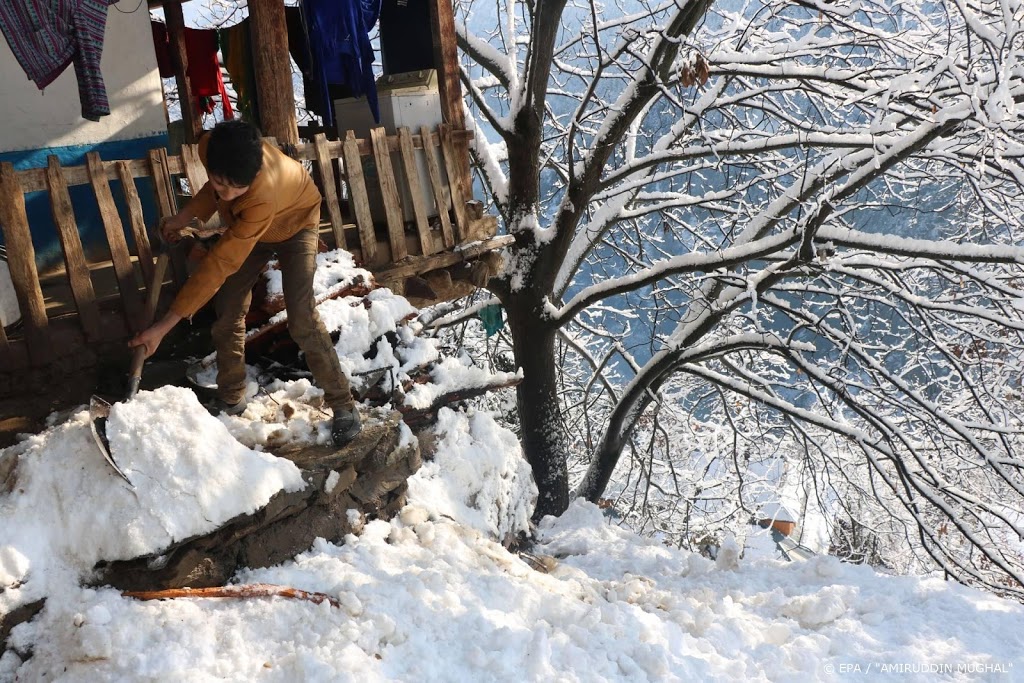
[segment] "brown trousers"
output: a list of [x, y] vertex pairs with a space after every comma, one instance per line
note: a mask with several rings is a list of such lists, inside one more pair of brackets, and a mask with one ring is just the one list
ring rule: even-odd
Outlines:
[[278, 243], [258, 243], [239, 269], [225, 280], [214, 301], [217, 318], [211, 329], [218, 365], [217, 383], [219, 397], [230, 405], [238, 402], [245, 396], [246, 376], [244, 358], [245, 316], [251, 304], [251, 291], [266, 263], [276, 254], [280, 265], [284, 298], [288, 317], [287, 324], [290, 335], [304, 353], [307, 364], [316, 382], [324, 391], [326, 404], [336, 413], [340, 410], [350, 410], [354, 405], [349, 382], [342, 370], [328, 333], [315, 307], [313, 284], [318, 243], [317, 233], [308, 227], [286, 241]]

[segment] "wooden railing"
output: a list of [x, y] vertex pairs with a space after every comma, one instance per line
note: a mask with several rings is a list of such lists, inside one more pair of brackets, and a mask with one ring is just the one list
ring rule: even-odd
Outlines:
[[[11, 278], [22, 313], [21, 328], [9, 336], [0, 325], [0, 370], [25, 365], [46, 365], [56, 353], [67, 353], [67, 345], [115, 340], [141, 329], [144, 293], [139, 283], [150, 281], [154, 267], [153, 251], [135, 179], [150, 178], [158, 218], [175, 214], [181, 189], [174, 176], [186, 178], [194, 191], [208, 180], [195, 145], [184, 145], [180, 155], [169, 156], [164, 149], [150, 150], [146, 159], [102, 161], [97, 153], [89, 153], [85, 165], [64, 167], [51, 155], [47, 167], [15, 171], [10, 163], [0, 163], [0, 226], [3, 230]], [[348, 249], [370, 270], [395, 276], [412, 275], [454, 264], [505, 243], [505, 239], [487, 240], [494, 235], [494, 219], [482, 215], [468, 188], [464, 188], [454, 142], [468, 140], [473, 134], [440, 125], [436, 131], [399, 129], [396, 135], [387, 135], [383, 129], [372, 130], [369, 139], [357, 139], [350, 130], [343, 140], [329, 141], [321, 133], [311, 142], [284, 149], [295, 158], [311, 162], [323, 192], [327, 218], [336, 245]], [[25, 199], [26, 193], [46, 191], [65, 266], [63, 272], [70, 295], [76, 333], [55, 348], [34, 251]], [[117, 290], [115, 325], [94, 286], [91, 264], [86, 259], [68, 188], [88, 184], [96, 197]], [[385, 221], [374, 225], [363, 160], [373, 159]], [[132, 252], [110, 182], [118, 180], [134, 246]], [[186, 275], [182, 256], [178, 256], [173, 278], [179, 285]], [[418, 155], [425, 161], [426, 178], [418, 170]], [[471, 249], [454, 249], [464, 242], [475, 242]], [[347, 201], [341, 202], [339, 187], [347, 192]], [[412, 205], [410, 212], [402, 206], [403, 198]], [[407, 224], [405, 213], [413, 215]]]

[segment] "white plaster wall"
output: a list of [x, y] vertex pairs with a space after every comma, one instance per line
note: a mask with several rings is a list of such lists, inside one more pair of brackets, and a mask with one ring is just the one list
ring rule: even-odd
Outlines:
[[[76, 78], [72, 64], [52, 83], [41, 92], [29, 79], [15, 58], [5, 38], [0, 32], [0, 152], [81, 145], [143, 137], [167, 131], [161, 87], [153, 46], [149, 15], [145, 0], [120, 0], [118, 5], [109, 7], [101, 67], [112, 113], [95, 123], [82, 118]], [[137, 10], [129, 14], [117, 9], [131, 10], [137, 6]]]

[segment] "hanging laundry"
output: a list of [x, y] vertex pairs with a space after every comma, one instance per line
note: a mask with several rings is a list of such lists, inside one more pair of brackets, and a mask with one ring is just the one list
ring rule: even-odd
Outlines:
[[51, 83], [73, 62], [77, 79], [83, 118], [94, 121], [110, 113], [109, 105], [100, 67], [108, 7], [117, 0], [19, 0], [18, 2], [0, 1], [0, 27], [17, 60], [28, 76], [41, 90]]
[[[201, 112], [210, 113], [214, 111], [213, 97], [220, 97], [222, 101], [224, 120], [234, 119], [234, 113], [227, 95], [217, 56], [218, 48], [217, 31], [212, 29], [194, 29], [186, 27], [184, 31], [187, 65], [186, 74], [191, 86], [196, 108]], [[161, 77], [166, 78], [175, 77], [170, 56], [169, 36], [166, 25], [152, 20], [151, 25], [157, 62]]]
[[344, 84], [355, 97], [365, 95], [376, 122], [380, 121], [375, 81], [372, 67], [374, 56], [369, 34], [377, 22], [380, 11], [380, 0], [303, 0], [302, 7], [310, 41], [311, 52], [319, 79], [320, 91], [325, 101], [325, 127], [333, 127], [334, 121], [330, 106], [330, 84]]
[[232, 86], [236, 94], [238, 109], [244, 119], [259, 126], [258, 102], [249, 31], [249, 19], [247, 18], [233, 26], [219, 30], [219, 39], [224, 60], [224, 65], [231, 79]]
[[323, 116], [323, 98], [320, 92], [319, 79], [314, 69], [308, 37], [308, 33], [303, 16], [302, 8], [298, 6], [285, 6], [285, 13], [288, 38], [289, 53], [302, 76], [303, 84], [303, 94], [307, 111]]

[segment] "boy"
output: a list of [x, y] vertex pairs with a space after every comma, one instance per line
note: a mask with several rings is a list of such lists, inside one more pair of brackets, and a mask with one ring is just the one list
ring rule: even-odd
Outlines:
[[190, 317], [216, 295], [214, 303], [217, 318], [211, 329], [218, 365], [218, 397], [212, 410], [238, 416], [246, 408], [246, 373], [244, 361], [245, 316], [251, 301], [251, 290], [268, 260], [277, 254], [281, 269], [289, 332], [304, 353], [307, 363], [333, 414], [331, 436], [338, 448], [353, 440], [362, 427], [349, 386], [329, 336], [315, 308], [313, 285], [317, 250], [321, 195], [303, 166], [263, 140], [254, 125], [238, 120], [221, 122], [199, 142], [199, 153], [210, 179], [180, 212], [160, 225], [165, 240], [179, 242], [182, 231], [196, 216], [205, 222], [218, 210], [226, 229], [179, 292], [166, 316], [128, 342], [131, 347], [143, 345], [149, 358], [165, 336], [181, 319]]

